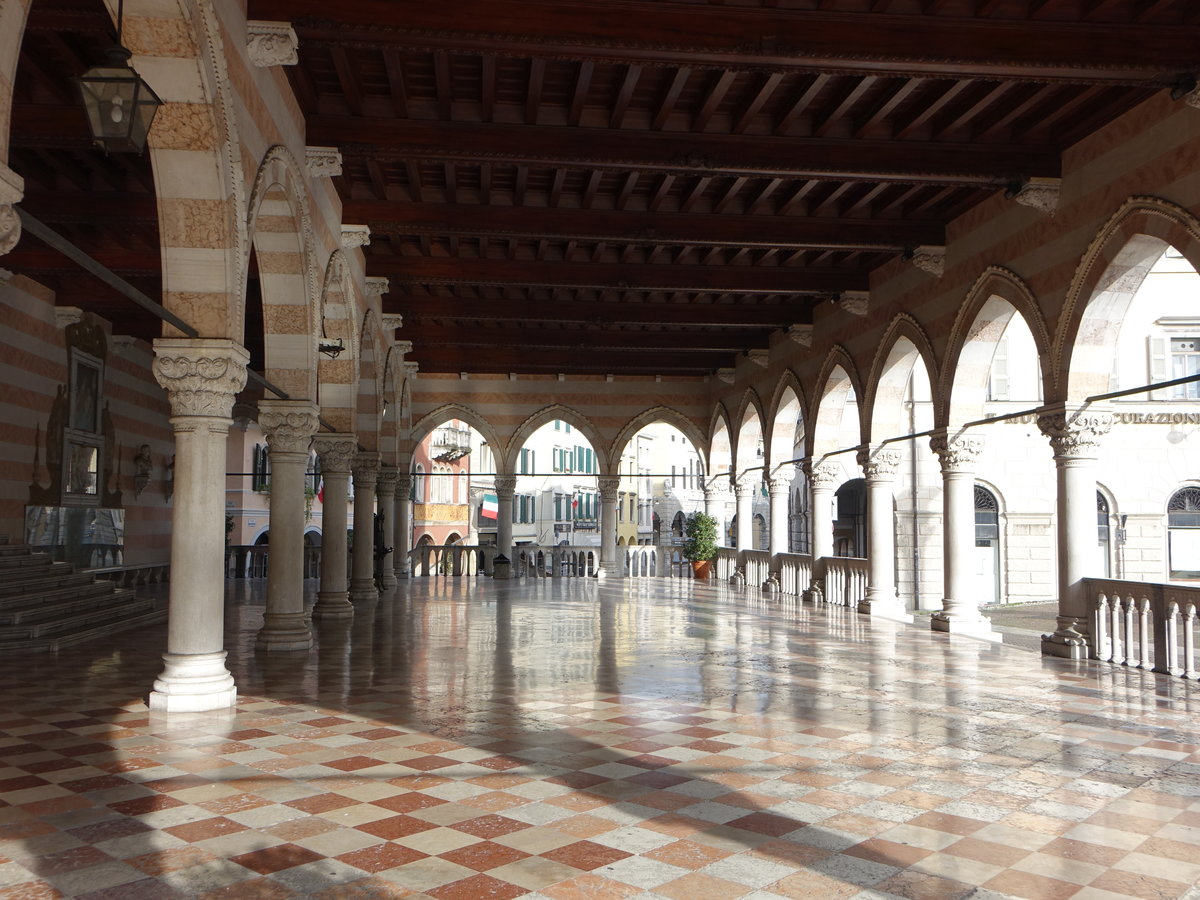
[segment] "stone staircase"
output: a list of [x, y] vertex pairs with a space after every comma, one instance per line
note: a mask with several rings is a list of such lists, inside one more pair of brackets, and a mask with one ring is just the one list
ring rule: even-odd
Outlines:
[[33, 551], [28, 546], [0, 543], [0, 652], [21, 650], [47, 652], [135, 628], [164, 621], [167, 613], [164, 602], [136, 596], [135, 591], [116, 587], [112, 582], [100, 581], [89, 574], [76, 572], [70, 564], [52, 561], [48, 554]]

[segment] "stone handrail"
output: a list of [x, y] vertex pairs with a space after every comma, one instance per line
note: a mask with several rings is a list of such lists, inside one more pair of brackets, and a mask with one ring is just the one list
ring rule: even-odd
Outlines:
[[820, 598], [828, 604], [856, 608], [860, 602], [865, 599], [868, 582], [868, 561], [864, 558], [840, 557], [823, 557], [818, 561], [817, 577], [823, 581], [823, 587]]
[[772, 568], [772, 556], [767, 550], [744, 550], [740, 552], [741, 558], [741, 566], [744, 573], [746, 585], [751, 588], [761, 588], [769, 579]]
[[600, 548], [593, 546], [558, 546], [525, 545], [513, 548], [513, 576], [548, 577], [587, 577], [598, 573], [600, 562]]
[[716, 579], [727, 584], [738, 570], [738, 552], [735, 548], [720, 547], [717, 552], [717, 556], [713, 561]]
[[808, 590], [812, 582], [813, 576], [813, 562], [812, 557], [806, 554], [782, 553], [775, 556], [781, 594], [799, 597]]
[[410, 577], [435, 577], [491, 575], [493, 571], [493, 561], [499, 550], [493, 545], [472, 545], [458, 544], [444, 545], [422, 544], [408, 551]]
[[1188, 678], [1200, 678], [1200, 664], [1196, 656], [1196, 630], [1197, 610], [1200, 606], [1200, 588], [1180, 585], [1087, 578], [1083, 580], [1091, 621], [1091, 655], [1096, 659]]

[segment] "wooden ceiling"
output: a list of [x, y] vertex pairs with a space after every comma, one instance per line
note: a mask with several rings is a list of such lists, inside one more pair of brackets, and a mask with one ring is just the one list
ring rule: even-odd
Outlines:
[[[286, 70], [307, 121], [307, 144], [339, 147], [345, 171], [334, 180], [344, 202], [343, 222], [371, 226], [366, 272], [392, 282], [383, 307], [404, 317], [396, 337], [410, 341], [422, 371], [698, 375], [732, 365], [743, 351], [766, 347], [772, 330], [811, 321], [813, 306], [868, 287], [870, 270], [917, 247], [942, 244], [946, 223], [986, 197], [1037, 177], [1057, 177], [1062, 150], [1157, 91], [1172, 89], [1200, 71], [1200, 6], [1190, 0], [575, 0], [249, 0], [249, 18], [291, 22], [299, 35], [299, 64]], [[157, 269], [153, 197], [148, 164], [89, 151], [82, 116], [60, 73], [78, 74], [89, 35], [104, 24], [98, 0], [35, 0], [17, 82], [13, 167], [29, 181], [28, 210], [60, 226], [103, 261], [152, 287]], [[4, 265], [53, 274], [52, 253], [28, 238]]]

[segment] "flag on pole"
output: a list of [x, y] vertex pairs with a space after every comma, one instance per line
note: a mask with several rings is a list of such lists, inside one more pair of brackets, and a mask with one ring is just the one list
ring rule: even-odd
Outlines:
[[480, 514], [483, 518], [498, 519], [498, 500], [497, 495], [489, 493], [484, 493]]
[[324, 503], [324, 484], [323, 479], [320, 480], [316, 495], [319, 502]]

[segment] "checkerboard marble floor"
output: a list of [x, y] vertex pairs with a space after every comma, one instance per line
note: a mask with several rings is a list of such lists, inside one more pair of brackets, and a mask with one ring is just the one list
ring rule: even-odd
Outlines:
[[0, 660], [0, 898], [416, 898], [675, 898], [854, 898], [1092, 900], [1195, 897], [1200, 862], [1200, 684], [1094, 663], [1073, 663], [825, 608], [767, 602], [719, 587], [661, 580], [508, 582], [422, 579], [402, 584], [347, 625], [318, 624], [312, 652], [256, 656], [252, 641], [261, 616], [262, 584], [231, 586], [227, 618], [229, 661], [242, 693], [235, 712], [192, 716], [151, 716], [143, 702], [166, 638], [160, 628], [47, 657]]

